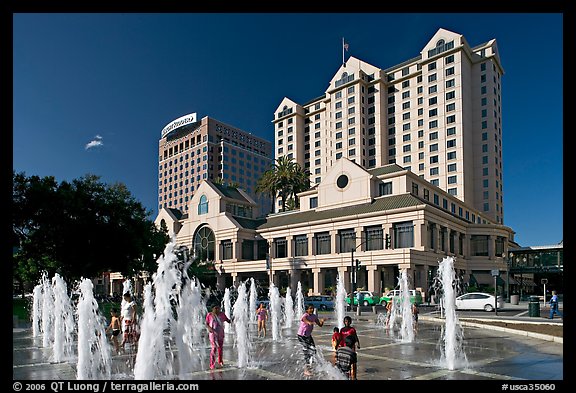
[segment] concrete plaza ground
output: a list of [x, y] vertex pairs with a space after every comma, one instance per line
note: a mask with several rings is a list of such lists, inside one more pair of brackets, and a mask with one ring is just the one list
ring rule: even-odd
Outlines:
[[[358, 380], [498, 380], [562, 381], [564, 377], [563, 338], [534, 334], [526, 334], [508, 329], [478, 325], [462, 320], [464, 338], [462, 346], [469, 366], [459, 366], [450, 371], [441, 361], [442, 343], [441, 334], [444, 323], [435, 307], [422, 307], [418, 330], [412, 342], [402, 342], [397, 331], [388, 332], [378, 323], [380, 310], [366, 309], [360, 315], [350, 314], [359, 335], [361, 347], [358, 351]], [[330, 344], [333, 328], [337, 323], [333, 313], [322, 313], [321, 317], [330, 317], [322, 328], [315, 326], [313, 335], [320, 358], [312, 377], [304, 377], [302, 354], [296, 335], [297, 323], [288, 329], [282, 329], [278, 340], [272, 340], [272, 328], [269, 323], [267, 338], [253, 338], [248, 367], [237, 367], [238, 355], [234, 342], [234, 334], [226, 334], [224, 346], [224, 367], [213, 370], [208, 369], [209, 344], [196, 348], [200, 365], [195, 370], [180, 377], [176, 376], [169, 379], [202, 380], [326, 380], [343, 378], [333, 366], [333, 354]], [[32, 337], [30, 328], [13, 328], [13, 380], [76, 380], [76, 366], [74, 362], [50, 363], [50, 350], [42, 348], [41, 339]], [[508, 305], [497, 317], [491, 312], [488, 318], [478, 317], [473, 319], [496, 319], [502, 321], [536, 323], [564, 323], [559, 318], [551, 321], [544, 318], [544, 311], [541, 318], [528, 318], [526, 304], [512, 306]], [[130, 380], [134, 378], [132, 367], [134, 359], [127, 355], [113, 355], [112, 380]]]

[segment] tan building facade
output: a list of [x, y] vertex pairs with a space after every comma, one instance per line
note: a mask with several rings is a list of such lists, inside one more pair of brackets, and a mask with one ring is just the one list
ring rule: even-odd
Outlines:
[[447, 256], [453, 256], [458, 277], [465, 281], [472, 273], [478, 282], [490, 284], [492, 279], [490, 272], [495, 268], [505, 273], [508, 248], [516, 246], [513, 231], [435, 185], [396, 164], [390, 164], [369, 170], [344, 157], [336, 161], [314, 188], [300, 194], [301, 205], [299, 210], [269, 215], [258, 220], [251, 213], [258, 204], [244, 191], [203, 181], [190, 202], [189, 214], [178, 217], [169, 209], [161, 209], [155, 223], [159, 225], [163, 220], [177, 244], [186, 246], [198, 257], [215, 267], [219, 289], [253, 277], [265, 284], [271, 279], [281, 290], [290, 287], [294, 291], [299, 281], [307, 293], [323, 294], [329, 287], [334, 288], [338, 275], [343, 275], [349, 292], [352, 286], [350, 273], [355, 270], [354, 259], [361, 261], [356, 281], [357, 286], [378, 293], [397, 285], [400, 270], [407, 269], [411, 287], [428, 291], [440, 261]]
[[501, 79], [503, 72], [495, 39], [472, 48], [462, 35], [440, 28], [417, 56], [393, 67], [382, 69], [351, 56], [337, 71], [323, 95], [302, 105], [284, 97], [274, 114], [275, 142], [274, 157], [289, 156], [309, 171], [312, 184], [320, 184], [337, 160], [345, 157], [368, 169], [378, 168], [391, 163], [395, 163], [423, 178], [481, 212], [495, 222], [503, 224], [502, 142]]
[[270, 212], [271, 200], [265, 195], [256, 195], [255, 190], [257, 181], [273, 162], [272, 143], [266, 140], [207, 116], [198, 121], [194, 113], [180, 117], [168, 124], [162, 131], [159, 143], [158, 192], [158, 208], [177, 209], [187, 214], [190, 201], [203, 180], [232, 184], [242, 188], [259, 202], [261, 215]]

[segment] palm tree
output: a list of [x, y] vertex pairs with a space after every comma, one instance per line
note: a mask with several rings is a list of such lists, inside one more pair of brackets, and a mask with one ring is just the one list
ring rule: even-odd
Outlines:
[[[277, 190], [275, 182], [274, 173], [273, 168], [264, 172], [263, 174], [257, 182], [255, 189], [256, 193], [267, 193], [270, 197], [273, 202], [277, 194]], [[274, 205], [272, 202], [270, 213], [274, 213]]]
[[288, 208], [296, 208], [300, 205], [296, 194], [309, 189], [309, 173], [303, 170], [301, 166], [286, 156], [278, 158], [272, 168], [264, 173], [262, 177], [257, 181], [256, 192], [267, 192], [273, 199], [277, 197], [281, 198], [282, 202], [282, 211], [286, 211], [288, 200], [294, 199]]

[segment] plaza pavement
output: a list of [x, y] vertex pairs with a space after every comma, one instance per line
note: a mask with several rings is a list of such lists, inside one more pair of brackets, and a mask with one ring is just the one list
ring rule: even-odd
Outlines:
[[[387, 331], [379, 322], [382, 317], [380, 308], [363, 308], [360, 315], [348, 312], [358, 332], [361, 346], [358, 352], [358, 380], [425, 380], [560, 381], [564, 379], [563, 364], [563, 339], [544, 335], [529, 335], [509, 329], [472, 324], [461, 319], [464, 335], [462, 347], [468, 364], [458, 364], [450, 371], [442, 357], [442, 330], [445, 322], [435, 307], [422, 306], [418, 329], [412, 342], [403, 342], [397, 330]], [[293, 323], [291, 328], [278, 329], [276, 341], [272, 337], [272, 326], [268, 325], [267, 338], [257, 338], [253, 327], [250, 353], [246, 366], [237, 367], [240, 362], [233, 334], [226, 334], [224, 346], [224, 368], [208, 369], [209, 344], [195, 346], [195, 364], [190, 371], [179, 375], [177, 360], [172, 375], [155, 377], [155, 379], [206, 380], [335, 380], [343, 378], [333, 366], [333, 352], [330, 345], [333, 328], [337, 323], [334, 312], [324, 312], [319, 315], [327, 319], [323, 327], [315, 326], [313, 334], [319, 355], [312, 378], [303, 376], [303, 363], [301, 350], [296, 337], [297, 322]], [[43, 348], [41, 338], [33, 338], [29, 328], [13, 328], [13, 380], [76, 380], [76, 362], [54, 363], [50, 361], [50, 350]], [[527, 302], [514, 306], [508, 304], [498, 315], [487, 313], [473, 319], [495, 319], [503, 321], [537, 323], [564, 323], [559, 317], [551, 321], [544, 318], [546, 310], [542, 310], [542, 317], [529, 317]], [[116, 380], [134, 380], [133, 367], [135, 355], [113, 355], [111, 379]]]

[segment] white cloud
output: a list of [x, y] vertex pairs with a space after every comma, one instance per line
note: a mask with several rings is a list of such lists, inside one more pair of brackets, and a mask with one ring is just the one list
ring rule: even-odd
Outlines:
[[96, 135], [90, 142], [85, 145], [85, 150], [86, 150], [100, 146], [104, 146], [103, 139], [100, 135]]

